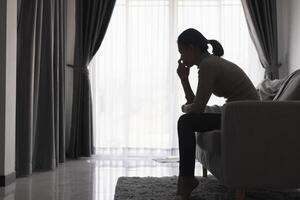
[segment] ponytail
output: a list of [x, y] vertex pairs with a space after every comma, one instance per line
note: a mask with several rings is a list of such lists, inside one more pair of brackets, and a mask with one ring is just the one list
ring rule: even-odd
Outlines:
[[223, 56], [224, 52], [222, 45], [216, 40], [207, 40], [200, 32], [195, 29], [191, 28], [189, 28], [181, 33], [178, 37], [177, 42], [180, 45], [187, 46], [187, 47], [191, 45], [198, 47], [203, 52], [207, 51], [208, 47], [208, 43], [209, 45], [210, 43], [213, 48], [213, 53], [214, 55], [219, 57]]
[[212, 51], [214, 55], [220, 57], [224, 55], [224, 51], [222, 45], [216, 40], [208, 40], [207, 42], [209, 45], [210, 43], [213, 48], [213, 51]]

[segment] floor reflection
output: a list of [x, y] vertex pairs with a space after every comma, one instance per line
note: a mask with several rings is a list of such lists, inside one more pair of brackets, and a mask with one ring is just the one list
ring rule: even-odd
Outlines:
[[[167, 176], [173, 176], [178, 174], [178, 163], [159, 163], [152, 160], [152, 158], [130, 157], [107, 157], [95, 156], [91, 158], [68, 161], [65, 163], [60, 165], [56, 170], [44, 172], [37, 172], [28, 177], [18, 178], [15, 184], [2, 188], [0, 188], [0, 199], [3, 200], [81, 200], [113, 200], [115, 188], [118, 178], [122, 176], [137, 176], [141, 177], [148, 176], [158, 177]], [[200, 175], [201, 167], [196, 167], [196, 175]]]

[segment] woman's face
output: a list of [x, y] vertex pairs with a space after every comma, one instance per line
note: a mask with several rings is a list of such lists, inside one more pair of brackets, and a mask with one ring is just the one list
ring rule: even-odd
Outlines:
[[178, 50], [181, 56], [180, 58], [186, 66], [190, 68], [191, 67], [196, 64], [195, 61], [195, 48], [194, 48], [191, 46], [183, 46], [178, 44]]

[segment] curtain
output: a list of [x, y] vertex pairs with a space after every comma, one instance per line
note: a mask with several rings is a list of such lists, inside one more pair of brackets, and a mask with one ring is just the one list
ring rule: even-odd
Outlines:
[[64, 80], [65, 58], [65, 1], [55, 0], [32, 0], [28, 1], [18, 1], [19, 5], [17, 43], [17, 83], [16, 116], [16, 171], [18, 176], [28, 175], [37, 170], [45, 170], [54, 169], [60, 162], [64, 162], [65, 158], [64, 121]]
[[279, 79], [279, 73], [278, 68], [281, 66], [278, 62], [278, 57], [277, 24], [277, 15], [276, 0], [242, 0], [242, 4], [249, 29], [250, 34], [257, 50], [261, 64], [265, 69], [265, 78], [270, 79]]
[[[101, 47], [90, 64], [93, 99], [93, 106], [95, 137], [95, 146], [98, 154], [129, 156], [133, 155], [166, 156], [177, 156], [177, 121], [181, 113], [180, 106], [185, 103], [184, 94], [176, 73], [178, 55], [176, 40], [178, 35], [184, 30], [191, 27], [198, 29], [209, 39], [218, 39], [225, 49], [225, 58], [238, 64], [248, 74], [255, 85], [263, 79], [263, 70], [260, 66], [258, 58], [248, 32], [240, 0], [205, 0], [197, 1], [175, 0], [118, 0], [105, 38]], [[197, 85], [197, 70], [195, 66], [191, 72], [190, 79], [194, 91]], [[209, 105], [217, 104], [222, 105], [225, 99], [214, 98], [210, 100]]]
[[91, 92], [90, 87], [89, 72], [87, 66], [100, 46], [103, 39], [113, 11], [115, 0], [76, 0], [76, 26], [74, 66], [72, 66], [74, 70], [73, 100], [71, 130], [70, 141], [67, 154], [70, 157], [76, 158], [82, 156], [90, 156], [93, 152], [93, 127]]

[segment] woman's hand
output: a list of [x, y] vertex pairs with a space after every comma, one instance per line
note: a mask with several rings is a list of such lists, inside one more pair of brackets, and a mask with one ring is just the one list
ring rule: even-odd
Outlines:
[[177, 73], [180, 78], [181, 79], [183, 80], [188, 78], [189, 74], [189, 68], [187, 67], [186, 66], [183, 62], [184, 61], [180, 58], [178, 61], [178, 64]]
[[188, 104], [185, 104], [181, 106], [181, 109], [183, 113], [186, 113], [186, 105]]

